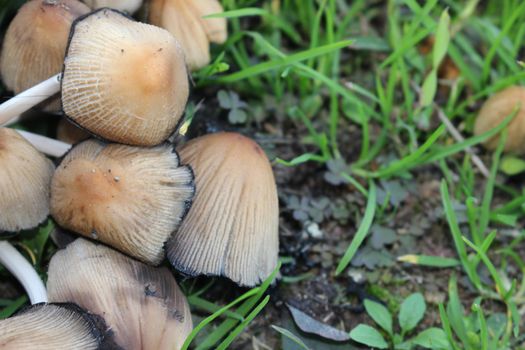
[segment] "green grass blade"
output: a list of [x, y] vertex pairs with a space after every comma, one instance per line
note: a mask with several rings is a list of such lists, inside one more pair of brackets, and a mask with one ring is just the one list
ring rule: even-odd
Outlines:
[[336, 276], [340, 274], [347, 266], [350, 262], [368, 234], [370, 228], [374, 218], [377, 204], [376, 193], [376, 187], [373, 181], [371, 181], [369, 187], [369, 194], [367, 204], [364, 215], [363, 219], [355, 235], [345, 253], [343, 257], [339, 263], [336, 270]]
[[303, 349], [306, 350], [311, 350], [301, 339], [294, 334], [288, 330], [284, 328], [273, 325], [271, 327], [278, 332], [284, 336], [291, 340]]
[[456, 267], [461, 265], [460, 261], [456, 259], [437, 256], [419, 255], [414, 255], [410, 254], [408, 255], [404, 255], [397, 258], [398, 261], [422, 266], [435, 267], [445, 268]]
[[28, 297], [24, 295], [14, 300], [7, 306], [1, 310], [0, 311], [0, 320], [3, 319], [7, 318], [11, 316], [24, 305], [28, 301]]

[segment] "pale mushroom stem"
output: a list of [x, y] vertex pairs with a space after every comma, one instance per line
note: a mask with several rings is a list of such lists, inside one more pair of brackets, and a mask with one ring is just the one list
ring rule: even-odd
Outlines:
[[38, 150], [43, 153], [50, 156], [55, 157], [61, 157], [71, 148], [70, 144], [57, 140], [40, 135], [21, 130], [17, 130], [20, 134], [22, 136]]
[[0, 263], [15, 276], [25, 289], [29, 297], [31, 304], [35, 304], [39, 303], [48, 302], [47, 292], [43, 282], [31, 264], [7, 241], [0, 241]]
[[58, 74], [24, 91], [10, 99], [6, 102], [0, 105], [0, 126], [5, 125], [11, 120], [17, 118], [22, 113], [30, 109], [41, 102], [52, 96], [60, 91], [60, 78], [61, 74]]

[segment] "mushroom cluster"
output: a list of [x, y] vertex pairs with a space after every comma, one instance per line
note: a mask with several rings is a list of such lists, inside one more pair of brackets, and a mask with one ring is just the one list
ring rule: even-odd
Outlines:
[[[255, 141], [237, 133], [225, 132], [202, 136], [182, 144], [173, 144], [169, 137], [178, 131], [189, 95], [188, 68], [195, 69], [210, 62], [209, 43], [226, 41], [226, 23], [224, 19], [204, 19], [204, 15], [223, 11], [218, 0], [152, 1], [150, 15], [153, 23], [167, 28], [137, 22], [117, 10], [103, 7], [87, 13], [86, 6], [75, 0], [30, 0], [18, 13], [24, 15], [24, 7], [64, 11], [79, 17], [72, 22], [64, 52], [62, 72], [0, 105], [0, 125], [7, 123], [23, 111], [60, 91], [63, 116], [58, 134], [65, 143], [27, 134], [19, 134], [11, 129], [0, 129], [0, 162], [9, 163], [0, 174], [0, 195], [7, 204], [1, 211], [0, 232], [15, 232], [37, 226], [50, 214], [60, 227], [82, 236], [54, 255], [49, 266], [47, 288], [51, 304], [36, 272], [28, 265], [22, 273], [12, 272], [23, 283], [25, 273], [34, 276], [26, 288], [30, 294], [37, 287], [41, 296], [31, 300], [34, 304], [45, 302], [38, 310], [47, 310], [78, 325], [70, 330], [74, 348], [99, 348], [102, 341], [115, 342], [115, 348], [136, 349], [179, 349], [192, 328], [189, 307], [170, 270], [159, 266], [167, 257], [176, 270], [191, 276], [202, 275], [224, 276], [242, 286], [255, 286], [270, 276], [278, 263], [278, 197], [271, 165], [265, 153]], [[94, 329], [82, 314], [59, 303], [73, 303], [100, 321]], [[132, 13], [140, 7], [142, 1], [116, 1], [122, 10]], [[50, 161], [30, 145], [25, 138], [46, 153], [61, 158], [56, 169]], [[0, 242], [0, 262], [15, 272], [18, 264], [1, 256], [4, 242]], [[97, 8], [111, 2], [85, 1], [90, 7]], [[38, 79], [44, 79], [57, 72], [54, 67]], [[194, 43], [181, 26], [199, 38]], [[95, 328], [100, 331], [91, 339]], [[181, 25], [183, 19], [192, 25]]]

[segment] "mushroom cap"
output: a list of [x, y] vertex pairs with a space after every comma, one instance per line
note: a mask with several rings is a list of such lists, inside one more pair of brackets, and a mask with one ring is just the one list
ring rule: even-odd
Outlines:
[[83, 0], [90, 8], [95, 9], [106, 7], [112, 8], [130, 13], [136, 12], [141, 6], [143, 2], [142, 0]]
[[[525, 88], [520, 86], [511, 86], [491, 96], [483, 105], [477, 116], [474, 127], [474, 133], [478, 135], [497, 127], [518, 105], [520, 108], [515, 116], [508, 126], [508, 134], [505, 146], [505, 151], [523, 154], [525, 151]], [[484, 142], [484, 146], [488, 149], [493, 150], [497, 147], [499, 140], [499, 134]]]
[[166, 267], [156, 268], [138, 262], [102, 245], [98, 245], [82, 239], [78, 239], [63, 250], [58, 251], [52, 258], [49, 266], [47, 287], [50, 300], [57, 302], [74, 302], [89, 311], [102, 316], [114, 334], [115, 342], [126, 350], [140, 349], [179, 349], [193, 328], [189, 307], [185, 297], [179, 289], [173, 276]]
[[12, 317], [0, 321], [0, 347], [5, 350], [21, 350], [30, 349], [53, 350], [70, 350], [77, 349], [82, 350], [101, 349], [105, 338], [106, 327], [98, 317], [93, 317], [74, 305], [70, 304], [36, 304]]
[[185, 145], [179, 150], [182, 162], [191, 166], [195, 172], [196, 191], [192, 206], [178, 231], [168, 240], [167, 251], [169, 260], [178, 269], [188, 274], [224, 275], [240, 285], [251, 286], [259, 283], [268, 277], [277, 265], [278, 251], [278, 200], [275, 182], [271, 166], [264, 152], [253, 140], [236, 133], [217, 133], [196, 138]]
[[186, 61], [191, 70], [196, 70], [207, 65], [210, 61], [210, 57], [209, 48], [210, 42], [219, 43], [225, 42], [227, 38], [227, 23], [225, 18], [216, 18], [204, 19], [203, 17], [210, 14], [223, 12], [223, 8], [218, 0], [152, 0], [150, 5], [149, 20], [152, 24], [165, 28], [177, 38], [181, 44], [185, 53]]
[[0, 232], [17, 232], [21, 230], [34, 228], [46, 219], [49, 213], [49, 197], [51, 180], [55, 169], [53, 163], [38, 151], [15, 130], [7, 128], [0, 128], [0, 185]]
[[131, 145], [150, 146], [159, 144], [168, 138], [178, 126], [188, 98], [188, 79], [182, 51], [177, 41], [166, 30], [147, 24], [136, 22], [117, 11], [105, 8], [80, 18], [73, 25], [65, 59], [62, 83], [62, 102], [64, 113], [75, 122], [92, 133], [108, 140]]
[[51, 187], [51, 214], [58, 224], [81, 235], [101, 241], [137, 259], [152, 264], [158, 264], [165, 258], [164, 244], [170, 236], [179, 226], [190, 205], [194, 190], [193, 174], [190, 167], [180, 165], [178, 156], [171, 145], [166, 144], [150, 148], [143, 148], [114, 144], [105, 144], [99, 141], [87, 140], [77, 145], [64, 157], [53, 177]]
[[[10, 24], [4, 38], [0, 64], [0, 73], [7, 88], [17, 94], [56, 74], [61, 72], [71, 24], [76, 18], [91, 11], [86, 5], [76, 0], [59, 0], [55, 1], [43, 0], [30, 0], [22, 6]], [[48, 110], [60, 110], [59, 99], [54, 98], [48, 102]]]
[[71, 144], [75, 144], [81, 141], [88, 139], [90, 136], [90, 134], [81, 128], [72, 123], [65, 118], [61, 118], [58, 124], [57, 129], [56, 135], [58, 140]]

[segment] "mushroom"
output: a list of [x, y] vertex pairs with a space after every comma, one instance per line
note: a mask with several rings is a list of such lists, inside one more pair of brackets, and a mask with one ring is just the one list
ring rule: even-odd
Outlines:
[[67, 118], [61, 118], [58, 124], [57, 129], [57, 139], [63, 142], [70, 144], [75, 144], [81, 141], [88, 139], [90, 136], [90, 134], [67, 120]]
[[150, 23], [165, 28], [175, 36], [180, 42], [182, 46], [186, 57], [186, 61], [191, 70], [196, 70], [207, 65], [210, 61], [210, 57], [209, 48], [210, 42], [221, 44], [225, 42], [227, 38], [227, 24], [225, 18], [202, 18], [211, 14], [223, 12], [221, 4], [216, 0], [152, 0], [150, 5], [149, 16]]
[[54, 170], [54, 166], [52, 162], [39, 152], [16, 131], [8, 128], [0, 128], [0, 163], [2, 170], [0, 174], [0, 232], [15, 232], [36, 227], [47, 218], [49, 211], [49, 192], [51, 180]]
[[191, 166], [195, 174], [196, 191], [192, 206], [181, 226], [168, 242], [167, 247], [168, 258], [175, 268], [190, 275], [224, 275], [242, 286], [253, 286], [267, 278], [276, 267], [278, 255], [278, 200], [275, 182], [271, 166], [264, 152], [253, 140], [236, 133], [217, 133], [196, 138], [179, 149], [182, 162]]
[[39, 304], [32, 306], [12, 317], [0, 321], [0, 347], [5, 350], [27, 350], [31, 349], [50, 350], [70, 350], [74, 349], [83, 350], [115, 348], [106, 332], [106, 328], [102, 320], [94, 315], [90, 315], [78, 307], [72, 304]]
[[0, 106], [0, 124], [4, 124], [35, 103], [40, 101], [42, 96], [48, 96], [58, 91], [61, 76], [63, 110], [67, 117], [83, 128], [98, 136], [108, 140], [133, 145], [150, 146], [159, 144], [170, 136], [178, 126], [188, 97], [188, 80], [182, 52], [179, 44], [166, 30], [150, 25], [136, 22], [119, 12], [111, 9], [100, 9], [75, 21], [72, 27], [62, 75], [53, 77], [18, 95]]
[[82, 235], [105, 243], [142, 261], [152, 264], [159, 264], [165, 255], [164, 244], [172, 233], [178, 228], [190, 205], [194, 191], [193, 174], [189, 166], [180, 166], [179, 157], [171, 145], [165, 144], [151, 148], [143, 148], [114, 144], [105, 144], [99, 141], [87, 140], [74, 147], [64, 158], [58, 167], [52, 180], [51, 191], [51, 214], [58, 224]]
[[[1, 56], [0, 72], [7, 88], [17, 94], [44, 80], [58, 73], [62, 70], [64, 55], [72, 22], [78, 17], [91, 11], [86, 5], [76, 0], [30, 0], [22, 6], [10, 24], [4, 38]], [[45, 102], [44, 106], [46, 110], [56, 111], [60, 110], [59, 98], [54, 98]]]
[[130, 13], [136, 12], [142, 5], [142, 0], [83, 0], [90, 8], [95, 9], [106, 7], [112, 8]]
[[[518, 107], [519, 109], [516, 115], [508, 126], [508, 134], [505, 146], [505, 151], [521, 154], [525, 154], [525, 88], [521, 86], [510, 86], [490, 97], [483, 105], [477, 116], [474, 127], [474, 133], [478, 135], [482, 134], [496, 127]], [[494, 150], [497, 146], [499, 141], [499, 134], [484, 142], [485, 147], [490, 150]]]
[[49, 267], [47, 284], [50, 300], [54, 302], [73, 302], [91, 312], [102, 316], [114, 334], [115, 342], [124, 349], [180, 349], [184, 341], [193, 328], [189, 307], [185, 297], [180, 290], [171, 272], [166, 267], [156, 268], [141, 263], [104, 246], [95, 244], [83, 239], [78, 239], [63, 250], [58, 251], [52, 258]]

